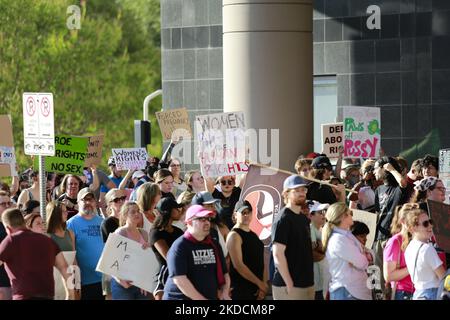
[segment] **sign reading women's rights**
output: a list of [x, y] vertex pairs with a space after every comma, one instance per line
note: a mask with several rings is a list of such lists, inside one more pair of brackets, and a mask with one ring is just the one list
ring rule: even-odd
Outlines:
[[131, 169], [132, 170], [145, 169], [148, 156], [145, 148], [123, 148], [119, 149], [112, 149], [112, 156], [114, 157], [117, 169], [120, 170], [127, 170]]
[[321, 124], [322, 130], [322, 153], [326, 154], [330, 158], [339, 158], [339, 147], [343, 147], [343, 122], [328, 124]]
[[178, 109], [173, 109], [165, 111], [160, 112], [156, 112], [156, 117], [164, 140], [168, 140], [172, 139], [172, 135], [173, 133], [177, 134], [177, 138], [181, 137], [190, 139], [192, 135], [187, 110], [186, 108], [182, 108]]
[[[45, 157], [45, 170], [49, 172], [61, 173], [68, 174], [83, 175], [83, 169], [86, 157], [88, 142], [88, 137], [78, 137], [66, 135], [55, 135], [55, 157]], [[38, 162], [38, 158], [35, 158], [35, 162], [34, 164], [35, 168], [39, 168]]]
[[248, 171], [248, 167], [245, 161], [245, 121], [243, 112], [230, 112], [197, 116], [195, 123], [196, 136], [199, 142], [200, 162], [203, 174], [208, 177], [215, 177], [243, 173]]
[[97, 271], [116, 277], [122, 280], [132, 281], [133, 285], [149, 292], [153, 291], [153, 274], [148, 270], [154, 270], [158, 263], [154, 254], [151, 248], [143, 249], [140, 243], [124, 237], [116, 233], [111, 233], [108, 238], [96, 268]]
[[381, 140], [380, 115], [380, 109], [375, 107], [344, 107], [343, 111], [344, 127], [344, 157], [353, 158], [373, 158], [378, 157], [379, 153]]

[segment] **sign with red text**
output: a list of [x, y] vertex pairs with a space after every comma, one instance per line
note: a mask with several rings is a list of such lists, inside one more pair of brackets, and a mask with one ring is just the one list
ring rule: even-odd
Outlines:
[[248, 171], [248, 166], [245, 161], [245, 134], [246, 126], [243, 112], [231, 112], [229, 113], [222, 113], [197, 116], [195, 122], [195, 134], [199, 143], [199, 155], [202, 172], [206, 177], [214, 177], [241, 174]]
[[376, 107], [343, 107], [343, 114], [344, 138], [344, 157], [353, 158], [375, 158], [379, 156], [381, 141], [380, 109]]
[[24, 145], [24, 152], [28, 155], [55, 156], [54, 116], [54, 110], [53, 97], [52, 93], [24, 93], [23, 96]]
[[339, 154], [339, 147], [343, 146], [343, 122], [328, 124], [321, 124], [322, 130], [322, 153], [326, 154], [330, 158], [338, 158]]
[[112, 149], [112, 156], [114, 157], [117, 170], [136, 170], [145, 169], [146, 167], [148, 155], [145, 148], [123, 148], [119, 149]]

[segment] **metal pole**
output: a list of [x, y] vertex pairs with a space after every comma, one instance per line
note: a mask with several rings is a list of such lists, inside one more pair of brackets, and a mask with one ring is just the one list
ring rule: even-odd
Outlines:
[[46, 210], [45, 212], [46, 204], [46, 184], [45, 163], [45, 157], [41, 155], [39, 155], [39, 177], [40, 197], [40, 209], [42, 220], [43, 218], [44, 223], [46, 223]]
[[149, 95], [144, 99], [143, 106], [143, 120], [148, 121], [148, 106], [151, 100], [160, 95], [162, 95], [163, 91], [160, 89], [157, 90]]

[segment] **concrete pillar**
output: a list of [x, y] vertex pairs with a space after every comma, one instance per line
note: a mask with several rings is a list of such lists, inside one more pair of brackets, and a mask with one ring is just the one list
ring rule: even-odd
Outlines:
[[299, 154], [305, 154], [313, 150], [313, 55], [312, 32], [312, 0], [223, 0], [223, 8], [224, 112], [244, 111], [248, 128], [280, 130], [279, 150], [280, 154], [280, 168], [294, 172], [294, 163]]

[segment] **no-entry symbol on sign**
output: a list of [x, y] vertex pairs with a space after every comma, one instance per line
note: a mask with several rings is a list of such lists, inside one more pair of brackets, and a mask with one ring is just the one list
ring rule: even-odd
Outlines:
[[41, 102], [41, 112], [43, 116], [47, 117], [50, 113], [51, 109], [51, 105], [47, 97], [43, 97], [42, 101]]
[[29, 116], [33, 116], [36, 110], [35, 103], [35, 102], [32, 96], [28, 97], [26, 104], [26, 109], [27, 113]]

